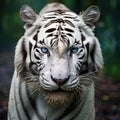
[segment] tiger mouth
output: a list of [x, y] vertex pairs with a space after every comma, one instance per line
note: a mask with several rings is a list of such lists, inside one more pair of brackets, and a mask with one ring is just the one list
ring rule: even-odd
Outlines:
[[73, 91], [74, 90], [68, 90], [70, 91], [66, 90], [65, 90], [60, 87], [58, 89], [52, 90], [43, 90], [46, 91], [48, 93], [69, 93]]

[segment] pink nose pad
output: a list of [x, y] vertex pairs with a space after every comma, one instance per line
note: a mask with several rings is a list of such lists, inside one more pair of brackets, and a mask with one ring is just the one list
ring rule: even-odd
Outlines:
[[60, 86], [64, 84], [68, 81], [70, 76], [66, 77], [68, 78], [60, 79], [54, 78], [52, 75], [51, 78], [56, 84]]

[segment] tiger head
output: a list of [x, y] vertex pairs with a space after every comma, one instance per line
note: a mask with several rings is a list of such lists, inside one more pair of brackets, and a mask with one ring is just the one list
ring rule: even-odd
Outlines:
[[64, 103], [72, 100], [76, 97], [80, 96], [82, 91], [83, 87], [88, 85], [88, 83], [91, 84], [94, 80], [90, 78], [94, 73], [99, 72], [103, 65], [103, 60], [99, 43], [93, 32], [94, 27], [94, 23], [99, 19], [100, 13], [98, 7], [94, 6], [89, 7], [86, 11], [83, 12], [78, 15], [67, 8], [64, 5], [56, 3], [52, 3], [54, 4], [49, 4], [41, 10], [41, 11], [38, 15], [29, 5], [25, 5], [21, 8], [20, 13], [22, 19], [25, 23], [24, 28], [25, 28], [25, 32], [24, 36], [20, 40], [16, 48], [15, 59], [15, 67], [18, 73], [28, 84], [27, 84], [31, 91], [37, 91], [37, 93], [43, 93], [46, 100], [53, 103]]

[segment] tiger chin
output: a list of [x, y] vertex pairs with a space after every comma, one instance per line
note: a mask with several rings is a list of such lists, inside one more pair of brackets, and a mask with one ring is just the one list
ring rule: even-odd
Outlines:
[[15, 53], [14, 64], [15, 68], [12, 80], [10, 91], [8, 109], [8, 120], [72, 120], [94, 120], [95, 118], [94, 96], [95, 90], [95, 84], [98, 79], [98, 76], [102, 69], [103, 65], [103, 59], [100, 44], [93, 31], [95, 28], [95, 24], [100, 16], [100, 12], [98, 6], [92, 6], [78, 15], [70, 10], [62, 4], [58, 3], [52, 3], [47, 5], [37, 14], [31, 7], [27, 5], [23, 5], [20, 10], [20, 14], [21, 18], [25, 24], [24, 25], [25, 32], [18, 42], [16, 48]]
[[56, 106], [61, 105], [69, 105], [75, 98], [75, 96], [73, 92], [68, 92], [62, 91], [64, 92], [60, 91], [57, 91], [59, 92], [52, 91], [54, 92], [45, 92], [44, 96], [46, 100], [47, 100], [49, 104], [51, 104], [55, 106], [58, 105]]

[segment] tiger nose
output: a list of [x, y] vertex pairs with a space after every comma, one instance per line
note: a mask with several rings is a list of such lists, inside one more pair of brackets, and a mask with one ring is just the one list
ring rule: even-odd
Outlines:
[[68, 81], [70, 76], [69, 76], [66, 78], [61, 79], [55, 78], [51, 75], [51, 79], [58, 85], [60, 86], [64, 84]]

